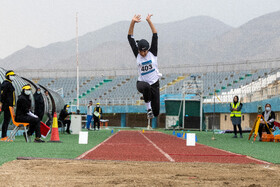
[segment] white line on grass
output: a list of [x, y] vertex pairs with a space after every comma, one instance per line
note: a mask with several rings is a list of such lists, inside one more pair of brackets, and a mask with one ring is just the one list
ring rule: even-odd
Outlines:
[[[221, 149], [214, 147], [209, 146], [207, 145], [201, 144], [199, 145], [201, 145], [212, 148], [218, 150], [228, 153], [235, 155], [241, 155], [244, 156], [241, 154], [235, 153]], [[264, 164], [268, 164], [268, 165], [272, 164], [272, 163], [257, 159], [247, 155], [243, 155], [245, 156], [249, 159], [254, 160], [260, 162], [262, 162]], [[160, 133], [174, 137], [171, 135], [167, 134], [160, 132]], [[186, 141], [184, 139], [181, 140]], [[200, 143], [197, 143], [195, 144], [199, 144]], [[181, 139], [180, 137], [179, 139]]]
[[142, 133], [140, 131], [139, 133], [144, 136], [145, 140], [146, 139], [159, 151], [171, 162], [175, 162], [175, 160], [170, 157], [172, 156], [169, 155], [161, 149], [147, 137]]
[[88, 151], [77, 157], [76, 159], [82, 159], [83, 158], [88, 154], [96, 149], [102, 145], [110, 139], [120, 132], [119, 130], [118, 132], [113, 135], [109, 137], [104, 141], [99, 144]]
[[[261, 162], [264, 164], [271, 164], [271, 163], [261, 160], [251, 157], [247, 155], [243, 155], [241, 154], [235, 153], [221, 149], [213, 147], [210, 148], [212, 148], [218, 150], [228, 153], [235, 155], [239, 155], [246, 156], [247, 159], [248, 157], [248, 159], [256, 161]], [[208, 147], [209, 147], [211, 146], [209, 146], [202, 144], [200, 144]]]

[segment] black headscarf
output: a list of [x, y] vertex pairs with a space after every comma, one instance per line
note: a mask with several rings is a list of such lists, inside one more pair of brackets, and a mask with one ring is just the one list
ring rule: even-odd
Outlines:
[[[240, 98], [236, 95], [235, 97], [234, 95], [233, 102], [235, 105], [238, 103], [239, 99]], [[237, 102], [234, 101], [234, 98], [237, 97]]]
[[40, 89], [36, 89], [38, 90], [33, 94], [35, 103], [35, 111], [34, 111], [36, 115], [41, 116], [45, 115], [44, 114], [44, 101], [43, 97], [41, 93], [39, 94], [36, 92]]

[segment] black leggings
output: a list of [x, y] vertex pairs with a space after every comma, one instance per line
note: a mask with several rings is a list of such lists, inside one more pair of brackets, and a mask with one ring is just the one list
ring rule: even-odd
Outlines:
[[30, 124], [29, 127], [28, 131], [27, 132], [28, 135], [32, 135], [34, 132], [35, 130], [35, 134], [36, 138], [40, 138], [41, 137], [40, 120], [41, 119], [37, 118], [31, 116], [25, 115], [27, 116], [18, 116], [16, 119], [17, 122], [26, 122]]
[[100, 119], [98, 117], [94, 117], [94, 129], [96, 129], [96, 125], [99, 130], [100, 128]]
[[144, 100], [146, 103], [151, 102], [151, 106], [153, 111], [154, 116], [156, 117], [159, 115], [160, 109], [160, 96], [159, 81], [151, 85], [146, 82], [142, 81], [137, 81], [137, 90], [141, 93], [143, 94]]
[[70, 132], [70, 128], [71, 122], [70, 120], [63, 120], [64, 127], [65, 125], [66, 127], [66, 132], [70, 133], [68, 132]]
[[10, 112], [9, 109], [5, 109], [4, 111], [3, 109], [4, 115], [4, 120], [2, 126], [2, 138], [6, 137], [7, 135], [8, 126], [10, 122], [11, 118]]
[[232, 125], [234, 126], [234, 134], [237, 135], [237, 125], [238, 127], [240, 135], [242, 135], [242, 129], [240, 124], [236, 125]]

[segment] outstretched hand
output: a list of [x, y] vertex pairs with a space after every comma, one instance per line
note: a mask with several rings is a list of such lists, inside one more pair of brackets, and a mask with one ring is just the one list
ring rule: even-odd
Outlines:
[[133, 21], [137, 23], [141, 22], [141, 15], [137, 14], [139, 15], [134, 15], [134, 17], [132, 18], [132, 22]]
[[153, 17], [153, 14], [152, 14], [148, 14], [147, 18], [146, 16], [146, 21], [150, 21], [152, 15]]

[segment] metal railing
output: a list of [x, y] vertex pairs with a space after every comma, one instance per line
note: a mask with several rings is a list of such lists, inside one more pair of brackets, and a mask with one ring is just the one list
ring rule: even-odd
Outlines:
[[[256, 80], [246, 85], [241, 85], [241, 87], [239, 88], [233, 89], [228, 92], [223, 92], [219, 94], [218, 93], [215, 97], [219, 98], [218, 100], [216, 99], [217, 104], [218, 103], [227, 103], [232, 102], [233, 96], [238, 95], [242, 102], [245, 103], [264, 100], [267, 99], [280, 95], [280, 71], [279, 69], [275, 69], [259, 78]], [[204, 99], [204, 103], [213, 103], [214, 99], [214, 96], [209, 96]]]
[[[80, 99], [80, 106], [87, 106], [89, 102], [89, 101], [93, 101], [93, 103], [100, 103], [100, 105], [105, 106], [123, 105], [144, 105], [144, 102], [142, 100], [138, 99], [125, 98], [123, 99], [116, 98], [108, 99], [101, 99], [91, 98], [88, 98], [84, 99]], [[76, 104], [73, 99], [70, 99], [72, 105], [74, 105]]]
[[[182, 74], [195, 73], [220, 72], [225, 72], [245, 70], [267, 69], [270, 68], [280, 68], [280, 58], [273, 58], [275, 59], [253, 60], [242, 61], [230, 62], [220, 62], [209, 64], [188, 64], [165, 66], [160, 66], [159, 64], [159, 69], [161, 73], [166, 74], [171, 74], [178, 73]], [[17, 74], [21, 76], [34, 79], [47, 78], [76, 77], [76, 69], [34, 69], [33, 70], [29, 69], [17, 70]], [[120, 69], [105, 68], [101, 69], [80, 69], [80, 74], [84, 76], [92, 77], [93, 75], [97, 77], [100, 76], [108, 76], [131, 75], [137, 75], [137, 68], [124, 68]]]
[[[269, 69], [273, 70], [269, 74], [265, 74], [247, 85], [241, 84], [239, 88], [234, 88], [229, 91], [217, 93], [218, 96], [222, 103], [231, 102], [234, 95], [238, 95], [242, 98], [243, 102], [249, 102], [261, 100], [273, 97], [279, 95], [279, 85], [272, 85], [272, 83], [276, 83], [280, 76], [279, 67], [280, 69], [280, 58], [274, 58], [276, 59], [253, 60], [249, 61], [231, 62], [224, 62], [212, 64], [186, 65], [188, 64], [182, 65], [170, 66], [166, 67], [162, 66], [159, 67], [161, 73], [166, 74], [180, 74], [184, 75], [189, 74], [203, 74], [211, 72], [215, 73], [226, 72], [253, 71], [264, 69]], [[30, 78], [38, 79], [43, 78], [52, 78], [75, 77], [76, 73], [76, 69], [64, 70], [45, 70], [40, 69], [36, 70], [18, 70], [17, 74]], [[100, 76], [108, 76], [131, 75], [137, 75], [137, 69], [126, 68], [128, 69], [110, 69], [80, 70], [80, 73], [84, 76], [92, 77], [93, 75], [97, 77]], [[89, 100], [101, 102], [105, 105], [140, 105], [144, 103], [138, 99], [132, 98], [128, 98], [120, 99], [118, 98], [106, 99], [88, 98], [84, 100], [80, 99], [82, 103], [87, 104]], [[165, 89], [162, 94], [169, 94], [170, 92], [178, 92], [173, 84], [169, 90], [169, 92]], [[205, 96], [204, 103], [209, 103], [213, 102], [213, 96]]]

